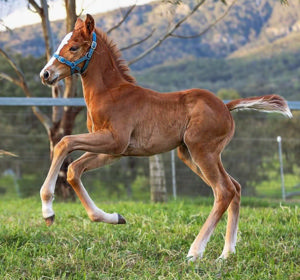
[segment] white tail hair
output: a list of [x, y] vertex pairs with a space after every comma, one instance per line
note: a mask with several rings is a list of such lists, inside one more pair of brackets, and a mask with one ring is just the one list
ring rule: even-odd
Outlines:
[[266, 95], [264, 96], [258, 97], [246, 98], [234, 100], [226, 104], [228, 108], [230, 111], [237, 110], [256, 110], [270, 113], [271, 112], [280, 113], [290, 118], [294, 117], [293, 116], [290, 110], [286, 101], [283, 97], [276, 95]]

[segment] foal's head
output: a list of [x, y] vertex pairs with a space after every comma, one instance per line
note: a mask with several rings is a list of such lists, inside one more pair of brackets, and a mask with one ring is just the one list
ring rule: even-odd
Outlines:
[[83, 21], [79, 18], [77, 19], [74, 30], [66, 35], [62, 41], [58, 48], [52, 57], [42, 70], [40, 74], [41, 79], [44, 84], [51, 85], [55, 84], [58, 81], [74, 73], [79, 73], [81, 74], [85, 71], [91, 57], [96, 46], [96, 39], [94, 33], [95, 25], [93, 17], [88, 14], [85, 21]]

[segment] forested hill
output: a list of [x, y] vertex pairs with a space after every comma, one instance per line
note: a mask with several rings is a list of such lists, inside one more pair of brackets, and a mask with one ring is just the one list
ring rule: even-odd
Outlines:
[[[196, 57], [222, 58], [227, 57], [240, 57], [250, 54], [266, 56], [271, 56], [270, 50], [277, 52], [282, 50], [299, 52], [300, 46], [300, 2], [296, 0], [289, 0], [289, 6], [281, 5], [279, 0], [239, 0], [235, 5], [225, 19], [204, 35], [195, 39], [187, 39], [169, 38], [157, 49], [144, 59], [131, 66], [135, 69], [142, 69], [169, 62]], [[172, 11], [167, 3], [163, 5], [156, 3], [136, 7], [133, 12], [121, 27], [113, 31], [111, 35], [119, 47], [124, 47], [143, 38], [155, 29], [154, 35], [144, 43], [123, 53], [125, 59], [130, 59], [141, 53], [166, 31], [171, 18], [175, 15], [177, 19], [182, 18], [191, 7], [195, 1], [189, 0]], [[0, 47], [21, 53], [25, 56], [31, 54], [38, 57], [44, 55], [45, 50], [40, 25], [34, 25], [7, 32], [0, 33]], [[182, 35], [193, 35], [202, 31], [211, 23], [223, 14], [228, 7], [219, 1], [208, 1], [205, 5], [184, 24], [180, 28], [176, 33]], [[94, 15], [97, 21], [97, 26], [106, 30], [118, 23], [122, 16], [119, 10], [103, 14]], [[64, 21], [52, 22], [57, 44], [65, 33]]]
[[[297, 53], [285, 53], [269, 58], [264, 58], [258, 57], [230, 59], [222, 58], [209, 58], [187, 59], [164, 65], [157, 66], [137, 72], [135, 76], [137, 80], [142, 86], [164, 92], [186, 89], [187, 88], [205, 88], [217, 94], [224, 90], [229, 92], [233, 89], [242, 97], [246, 97], [271, 94], [278, 94], [283, 96], [289, 100], [299, 100], [300, 84], [299, 80], [300, 74], [300, 51]], [[224, 99], [230, 99], [233, 97], [228, 97]]]

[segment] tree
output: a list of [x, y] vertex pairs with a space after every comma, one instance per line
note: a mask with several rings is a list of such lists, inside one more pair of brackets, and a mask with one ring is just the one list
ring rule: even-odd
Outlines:
[[[52, 157], [53, 148], [60, 140], [63, 136], [71, 134], [77, 114], [83, 109], [79, 107], [69, 107], [65, 108], [56, 106], [52, 108], [52, 116], [51, 118], [44, 114], [36, 107], [32, 107], [33, 112], [41, 122], [46, 130], [49, 139], [50, 149], [50, 157]], [[33, 10], [40, 15], [44, 39], [47, 60], [49, 60], [54, 50], [53, 36], [50, 24], [48, 10], [48, 5], [46, 0], [41, 0], [39, 5], [36, 0], [28, 0], [28, 3]], [[57, 85], [53, 86], [51, 90], [53, 99], [54, 98], [62, 97], [67, 98], [78, 96], [77, 87], [77, 81], [78, 77], [75, 75], [65, 79], [64, 84], [61, 80]], [[56, 187], [57, 194], [65, 199], [67, 198], [76, 199], [74, 194], [67, 182], [66, 177], [67, 166], [71, 161], [69, 156], [65, 161], [59, 174]], [[2, 50], [0, 48], [0, 53], [8, 60], [18, 76], [18, 80], [9, 76], [4, 73], [0, 73], [0, 76], [14, 83], [22, 88], [27, 97], [31, 97], [32, 94], [27, 84], [23, 74], [11, 57]], [[76, 5], [75, 0], [65, 0], [66, 16], [66, 29], [68, 33], [73, 30], [75, 22], [77, 18], [76, 11]]]
[[[50, 146], [50, 153], [51, 155], [55, 144], [59, 142], [61, 138], [72, 133], [73, 128], [76, 117], [82, 108], [74, 107], [69, 107], [65, 109], [61, 107], [52, 107], [52, 116], [50, 117], [41, 112], [37, 107], [31, 107], [34, 113], [44, 126], [48, 135]], [[226, 16], [237, 0], [232, 2], [222, 16], [213, 22], [200, 33], [192, 36], [186, 36], [175, 34], [175, 31], [199, 9], [206, 1], [202, 0], [195, 3], [186, 13], [186, 14], [178, 19], [174, 16], [173, 22], [170, 23], [167, 29], [157, 40], [154, 44], [128, 63], [130, 65], [140, 60], [150, 53], [164, 42], [168, 37], [193, 38], [201, 36]], [[35, 0], [28, 0], [29, 7], [40, 16], [45, 44], [46, 54], [47, 61], [49, 60], [54, 50], [53, 36], [50, 24], [48, 10], [47, 0], [40, 0], [40, 4]], [[64, 83], [61, 82], [52, 87], [52, 98], [62, 97], [67, 98], [78, 96], [77, 85], [78, 76], [74, 75], [65, 79]], [[32, 95], [21, 70], [12, 59], [5, 51], [0, 49], [0, 53], [7, 59], [16, 73], [18, 78], [14, 78], [4, 73], [0, 73], [0, 77], [7, 79], [22, 88], [27, 97], [31, 97]], [[74, 193], [70, 188], [66, 180], [66, 171], [71, 159], [67, 158], [63, 165], [57, 181], [56, 190], [65, 200], [68, 196], [74, 198]], [[77, 17], [76, 12], [76, 0], [65, 0], [66, 18], [66, 32], [72, 31]], [[121, 26], [137, 6], [133, 5], [124, 14], [120, 21], [106, 32], [109, 34]], [[149, 169], [164, 171], [163, 167], [160, 163], [162, 162], [160, 156], [155, 156], [155, 161], [149, 160], [156, 164]], [[135, 42], [128, 46], [122, 49], [134, 48], [151, 37], [154, 31], [153, 31], [137, 42]], [[182, 1], [174, 0], [164, 1], [162, 3], [166, 2], [174, 6], [179, 5]], [[166, 190], [162, 185], [157, 188], [159, 193]], [[158, 182], [166, 182], [162, 177]], [[219, 0], [225, 4], [226, 0]], [[161, 176], [163, 176], [164, 172], [160, 172]], [[152, 190], [153, 194], [156, 191]]]

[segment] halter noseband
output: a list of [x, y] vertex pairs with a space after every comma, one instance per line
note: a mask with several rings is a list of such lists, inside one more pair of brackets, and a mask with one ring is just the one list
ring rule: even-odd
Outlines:
[[[69, 66], [71, 70], [71, 75], [75, 74], [73, 73], [78, 73], [82, 74], [87, 68], [90, 60], [97, 45], [96, 38], [96, 34], [94, 31], [92, 35], [93, 37], [93, 38], [91, 46], [87, 54], [79, 59], [73, 62], [68, 60], [56, 53], [53, 55], [58, 61]], [[84, 61], [86, 61], [83, 67], [81, 68], [77, 65], [83, 62]]]

